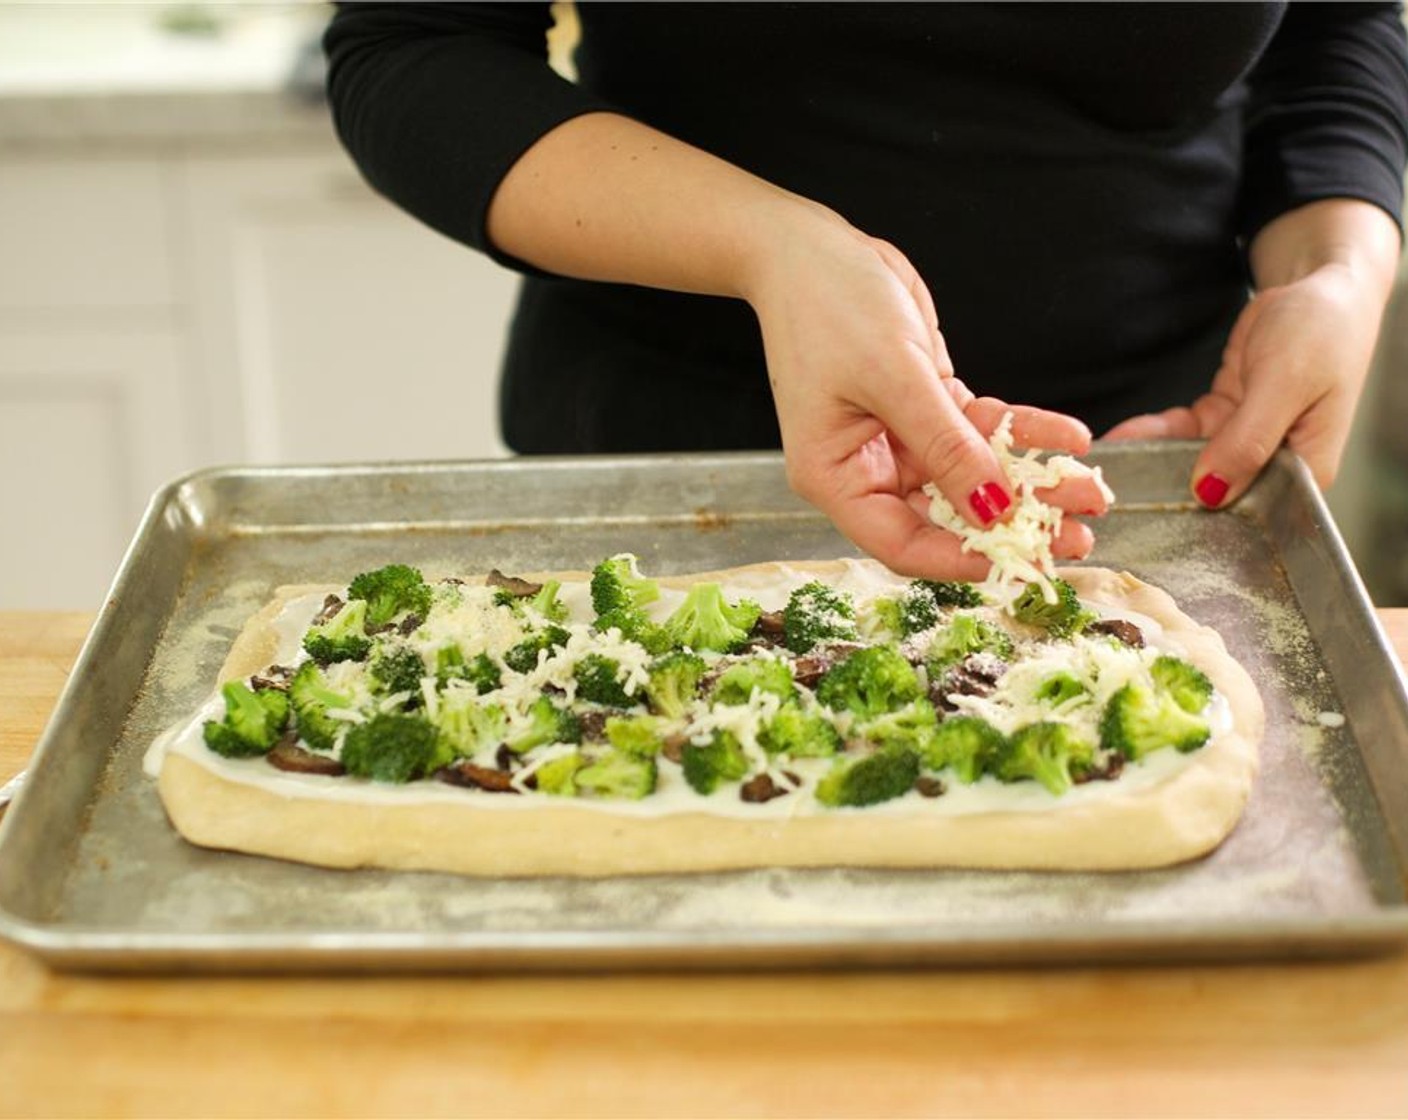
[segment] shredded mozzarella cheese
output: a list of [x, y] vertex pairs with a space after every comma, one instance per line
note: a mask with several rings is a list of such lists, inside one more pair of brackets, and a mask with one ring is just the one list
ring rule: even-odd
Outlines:
[[[1149, 684], [1147, 668], [1157, 653], [1148, 649], [1136, 649], [1101, 639], [1090, 639], [1078, 635], [1068, 643], [1035, 645], [1001, 677], [995, 689], [987, 697], [953, 693], [946, 697], [961, 713], [981, 717], [1005, 734], [1011, 734], [1024, 725], [1057, 717], [1091, 742], [1099, 740], [1099, 716], [1114, 693], [1131, 681]], [[1036, 700], [1034, 694], [1043, 679], [1060, 672], [1072, 673], [1089, 691], [1058, 706]]]
[[648, 670], [651, 658], [642, 646], [623, 638], [619, 630], [613, 627], [603, 633], [597, 633], [587, 624], [573, 624], [568, 629], [570, 638], [564, 647], [540, 654], [538, 666], [525, 677], [526, 684], [539, 691], [549, 684], [562, 690], [566, 703], [575, 701], [577, 686], [574, 669], [578, 661], [592, 653], [616, 661], [619, 667], [617, 678], [629, 696], [642, 691], [650, 678]]
[[1011, 432], [1013, 414], [1007, 413], [990, 439], [990, 445], [1014, 493], [1014, 505], [1009, 518], [986, 529], [973, 528], [953, 507], [931, 482], [923, 487], [930, 500], [929, 519], [960, 538], [964, 552], [976, 552], [991, 561], [992, 568], [984, 587], [996, 601], [1007, 603], [1014, 597], [1014, 589], [1018, 583], [1033, 582], [1040, 586], [1048, 602], [1055, 602], [1057, 597], [1053, 583], [1055, 565], [1050, 543], [1062, 526], [1063, 511], [1039, 499], [1035, 491], [1053, 487], [1065, 479], [1093, 477], [1108, 502], [1114, 499], [1098, 468], [1092, 468], [1067, 455], [1055, 455], [1041, 461], [1034, 449], [1018, 457], [1012, 453], [1013, 439]]
[[715, 731], [727, 731], [736, 737], [751, 763], [765, 771], [772, 770], [772, 760], [759, 742], [760, 731], [776, 716], [782, 705], [782, 698], [776, 694], [754, 688], [746, 704], [734, 705], [698, 703], [685, 730], [685, 734], [691, 742], [697, 745], [707, 744]]

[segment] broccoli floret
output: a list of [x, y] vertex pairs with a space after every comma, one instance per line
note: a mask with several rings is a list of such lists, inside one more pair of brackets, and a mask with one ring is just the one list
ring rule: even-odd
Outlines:
[[933, 596], [937, 604], [942, 607], [976, 608], [983, 605], [986, 601], [981, 591], [973, 583], [958, 581], [936, 581], [922, 580], [916, 582], [927, 588]]
[[502, 683], [502, 672], [499, 665], [487, 653], [481, 652], [469, 661], [465, 660], [462, 650], [456, 645], [449, 645], [438, 650], [436, 656], [436, 681], [442, 689], [449, 680], [462, 680], [472, 684], [480, 695], [499, 689]]
[[557, 625], [550, 625], [542, 629], [534, 632], [522, 641], [510, 648], [503, 656], [504, 663], [513, 671], [525, 674], [534, 670], [538, 663], [540, 653], [565, 646], [569, 639], [569, 632]]
[[749, 768], [747, 757], [738, 739], [728, 731], [716, 731], [708, 743], [702, 745], [691, 743], [685, 745], [682, 754], [682, 772], [688, 784], [700, 794], [707, 795], [713, 792], [721, 782], [741, 780], [747, 775]]
[[383, 626], [399, 613], [413, 612], [424, 618], [431, 606], [432, 592], [419, 570], [402, 564], [391, 564], [377, 570], [360, 574], [349, 584], [348, 599], [367, 602], [366, 625], [374, 628]]
[[897, 597], [884, 597], [873, 600], [868, 607], [869, 619], [865, 628], [867, 636], [872, 635], [877, 627], [881, 635], [898, 640], [905, 636], [901, 600]]
[[652, 621], [643, 609], [622, 607], [600, 614], [593, 625], [594, 630], [600, 634], [614, 628], [627, 640], [635, 642], [654, 655], [663, 654], [674, 646], [671, 636], [664, 627]]
[[539, 696], [528, 708], [526, 712], [528, 719], [526, 726], [512, 731], [506, 742], [507, 747], [515, 753], [523, 754], [537, 747], [552, 743], [577, 743], [581, 741], [582, 731], [580, 719], [568, 709], [560, 708], [547, 696]]
[[366, 658], [371, 648], [371, 639], [365, 634], [366, 604], [360, 600], [347, 603], [329, 619], [310, 627], [303, 638], [303, 648], [314, 660], [324, 665], [341, 661], [360, 661]]
[[854, 641], [860, 637], [855, 622], [854, 604], [849, 596], [818, 581], [812, 581], [793, 590], [783, 611], [784, 645], [795, 654], [805, 654], [820, 643], [837, 640]]
[[614, 747], [627, 754], [643, 757], [653, 757], [659, 754], [664, 745], [664, 737], [671, 725], [668, 721], [652, 715], [635, 715], [631, 716], [611, 716], [605, 721], [604, 730], [607, 741]]
[[787, 701], [796, 695], [796, 688], [790, 664], [777, 658], [759, 657], [732, 664], [716, 680], [710, 693], [712, 703], [735, 705], [747, 704], [754, 690], [774, 694]]
[[796, 701], [785, 703], [771, 719], [758, 732], [758, 744], [770, 754], [783, 754], [796, 758], [832, 756], [842, 747], [841, 736], [833, 724], [819, 712], [807, 712]]
[[276, 689], [253, 690], [240, 681], [230, 681], [221, 688], [226, 710], [222, 721], [206, 721], [203, 728], [204, 741], [212, 751], [225, 757], [247, 757], [265, 754], [276, 744], [287, 723], [290, 705], [288, 695]]
[[655, 758], [650, 756], [641, 757], [613, 749], [577, 770], [573, 778], [579, 794], [596, 798], [638, 800], [653, 792], [656, 786], [658, 770]]
[[379, 643], [369, 663], [368, 672], [374, 690], [384, 695], [406, 692], [412, 693], [407, 704], [414, 705], [421, 701], [421, 682], [426, 673], [424, 662], [416, 650], [405, 644]]
[[436, 728], [422, 716], [397, 713], [378, 713], [364, 723], [352, 725], [344, 741], [341, 760], [348, 774], [381, 782], [405, 783], [425, 775], [435, 757], [438, 736]]
[[536, 593], [529, 595], [519, 594], [507, 587], [498, 587], [494, 592], [492, 601], [494, 605], [507, 608], [523, 621], [529, 612], [547, 622], [558, 624], [568, 621], [569, 613], [567, 606], [561, 602], [558, 596], [561, 586], [560, 581], [551, 579], [544, 582]]
[[932, 704], [927, 698], [920, 698], [892, 711], [858, 723], [854, 733], [874, 744], [883, 747], [900, 747], [913, 751], [920, 759], [928, 755], [939, 726], [939, 720]]
[[621, 667], [618, 661], [597, 653], [588, 653], [575, 664], [573, 674], [577, 684], [576, 698], [607, 706], [625, 708], [631, 707], [636, 703], [627, 692], [621, 680]]
[[818, 782], [815, 793], [818, 803], [831, 807], [872, 805], [902, 796], [912, 788], [919, 774], [919, 764], [915, 753], [901, 747], [886, 747], [865, 755], [841, 758]]
[[502, 685], [502, 672], [499, 665], [486, 653], [481, 652], [468, 662], [464, 679], [472, 683], [480, 695], [497, 690]]
[[470, 690], [452, 689], [442, 695], [437, 706], [435, 721], [440, 733], [441, 745], [449, 757], [443, 758], [442, 764], [451, 761], [453, 757], [469, 757], [503, 743], [508, 736], [508, 722], [503, 708], [499, 704], [481, 702]]
[[690, 704], [696, 697], [699, 684], [706, 670], [706, 663], [700, 656], [688, 651], [674, 651], [657, 659], [648, 668], [649, 678], [644, 690], [651, 711], [673, 719], [684, 718]]
[[456, 579], [444, 579], [431, 585], [431, 603], [428, 616], [453, 612], [463, 605], [465, 597], [463, 583]]
[[827, 671], [817, 685], [816, 694], [819, 701], [837, 712], [847, 711], [864, 720], [895, 710], [923, 695], [923, 689], [914, 668], [891, 646], [873, 646], [856, 651]]
[[492, 602], [494, 606], [508, 609], [518, 616], [522, 614], [522, 596], [505, 587], [498, 587], [493, 591]]
[[603, 561], [593, 570], [590, 587], [593, 606], [597, 615], [594, 625], [596, 632], [603, 633], [614, 628], [626, 639], [642, 645], [652, 654], [662, 654], [669, 650], [673, 643], [671, 636], [648, 616], [643, 607], [659, 598], [660, 592], [658, 583], [641, 575], [638, 570], [636, 556], [627, 553], [618, 555]]
[[1170, 655], [1160, 655], [1149, 668], [1157, 688], [1171, 696], [1184, 711], [1195, 714], [1201, 712], [1211, 699], [1213, 692], [1212, 682], [1202, 671], [1188, 662]]
[[1094, 746], [1079, 737], [1068, 725], [1050, 721], [1042, 721], [1019, 728], [1008, 740], [995, 765], [995, 772], [1002, 782], [1013, 782], [1026, 779], [1036, 780], [1055, 796], [1062, 794], [1073, 785], [1072, 773], [1088, 769], [1094, 760]]
[[468, 664], [460, 647], [452, 644], [443, 647], [436, 651], [435, 672], [437, 686], [443, 688], [449, 680], [467, 680], [469, 673]]
[[660, 594], [658, 583], [641, 575], [637, 566], [637, 557], [628, 553], [622, 553], [602, 561], [593, 569], [590, 586], [592, 604], [598, 616], [622, 609], [637, 610], [658, 599]]
[[1210, 734], [1209, 724], [1199, 716], [1185, 710], [1171, 694], [1157, 692], [1136, 683], [1130, 683], [1119, 689], [1108, 701], [1100, 722], [1101, 748], [1116, 751], [1131, 760], [1137, 760], [1156, 750], [1171, 746], [1185, 753], [1203, 746]]
[[733, 604], [726, 602], [719, 583], [703, 582], [692, 586], [684, 601], [664, 623], [664, 629], [673, 645], [696, 650], [731, 652], [746, 644], [750, 632], [762, 612], [757, 602], [745, 599]]
[[1006, 751], [1006, 737], [986, 720], [976, 716], [954, 715], [940, 722], [926, 749], [921, 753], [921, 761], [925, 768], [933, 770], [951, 769], [962, 783], [972, 784], [985, 772], [991, 771]]
[[352, 695], [340, 692], [330, 687], [323, 669], [314, 661], [306, 661], [298, 670], [290, 681], [288, 695], [299, 735], [303, 742], [312, 749], [325, 751], [334, 749], [338, 737], [348, 726], [348, 722], [329, 715], [329, 709], [348, 709], [355, 706]]
[[573, 751], [550, 759], [539, 765], [533, 773], [537, 791], [544, 794], [555, 796], [576, 797], [578, 792], [574, 776], [586, 765], [586, 760], [580, 751]]
[[1055, 707], [1082, 696], [1089, 697], [1089, 689], [1071, 672], [1062, 670], [1049, 675], [1039, 683], [1033, 694], [1034, 700]]
[[1048, 602], [1040, 585], [1030, 582], [1012, 603], [1011, 612], [1019, 621], [1046, 630], [1052, 638], [1064, 639], [1082, 630], [1097, 617], [1082, 606], [1075, 588], [1068, 582], [1059, 578], [1052, 581], [1056, 596], [1055, 602]]
[[1014, 656], [1014, 644], [1010, 635], [998, 625], [970, 614], [954, 614], [947, 626], [935, 633], [926, 655], [926, 665], [931, 679], [938, 679], [944, 670], [975, 653], [987, 652], [1007, 661]]
[[528, 600], [526, 605], [530, 610], [549, 622], [560, 624], [566, 621], [569, 613], [566, 605], [561, 602], [558, 596], [561, 584], [558, 580], [550, 579], [544, 582], [539, 592]]
[[871, 610], [884, 629], [899, 640], [930, 629], [938, 623], [940, 616], [939, 605], [929, 584], [920, 580], [915, 580], [897, 596], [876, 599], [871, 605]]

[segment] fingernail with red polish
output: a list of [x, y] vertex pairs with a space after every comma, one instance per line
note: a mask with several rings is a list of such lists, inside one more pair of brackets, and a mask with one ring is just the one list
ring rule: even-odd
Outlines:
[[987, 493], [988, 484], [972, 491], [969, 496], [969, 504], [984, 526], [989, 525], [996, 520], [999, 514]]
[[1207, 473], [1195, 485], [1194, 490], [1200, 502], [1208, 508], [1213, 509], [1217, 508], [1225, 498], [1230, 488], [1230, 484], [1225, 479], [1214, 473]]
[[982, 485], [981, 489], [997, 512], [999, 516], [1011, 506], [1011, 498], [1005, 489], [1000, 485], [994, 482], [989, 482]]

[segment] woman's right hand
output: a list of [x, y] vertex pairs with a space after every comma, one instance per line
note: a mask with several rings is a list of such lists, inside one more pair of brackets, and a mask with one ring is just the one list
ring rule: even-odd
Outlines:
[[[1007, 485], [986, 441], [1009, 407], [994, 398], [976, 398], [954, 376], [929, 293], [913, 267], [895, 247], [860, 233], [835, 213], [632, 119], [604, 112], [575, 117], [547, 133], [519, 158], [500, 183], [487, 213], [488, 234], [499, 250], [546, 270], [568, 276], [746, 299], [760, 320], [790, 482], [860, 547], [902, 574], [935, 578], [982, 578], [987, 561], [962, 552], [957, 538], [929, 523], [923, 484], [933, 480], [955, 508], [978, 526], [1002, 515]], [[1082, 454], [1091, 438], [1083, 424], [1060, 414], [1017, 406], [1013, 434], [1018, 444]], [[1050, 498], [1069, 511], [1100, 513], [1105, 503], [1092, 483], [1064, 483]], [[1071, 557], [1088, 553], [1092, 537], [1085, 526], [1069, 522], [1054, 545], [1055, 554]]]
[[[743, 290], [759, 319], [791, 487], [828, 516], [857, 545], [897, 572], [925, 579], [981, 579], [989, 569], [986, 559], [961, 551], [959, 538], [929, 522], [923, 485], [932, 480], [952, 505], [976, 527], [987, 527], [1002, 517], [1013, 496], [986, 439], [1010, 410], [1016, 444], [1084, 455], [1092, 439], [1084, 423], [1059, 413], [977, 397], [955, 376], [929, 291], [910, 262], [892, 244], [864, 235], [824, 208], [807, 206], [795, 215], [761, 228], [761, 245]], [[1041, 495], [1069, 512], [1103, 514], [1106, 502], [1092, 480], [1071, 480]], [[1094, 540], [1086, 525], [1067, 520], [1052, 547], [1057, 557], [1078, 558], [1088, 553]]]

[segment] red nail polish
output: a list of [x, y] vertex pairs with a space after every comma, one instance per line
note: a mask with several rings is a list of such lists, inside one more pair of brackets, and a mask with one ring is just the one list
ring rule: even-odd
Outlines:
[[986, 493], [986, 487], [980, 487], [969, 493], [969, 504], [984, 526], [989, 525], [996, 520], [999, 515]]
[[1194, 490], [1200, 502], [1208, 508], [1213, 509], [1217, 508], [1225, 498], [1230, 488], [1230, 484], [1220, 476], [1214, 473], [1207, 473], [1195, 485]]
[[1011, 498], [1005, 489], [1000, 485], [994, 482], [989, 482], [980, 487], [999, 516], [1011, 506]]

